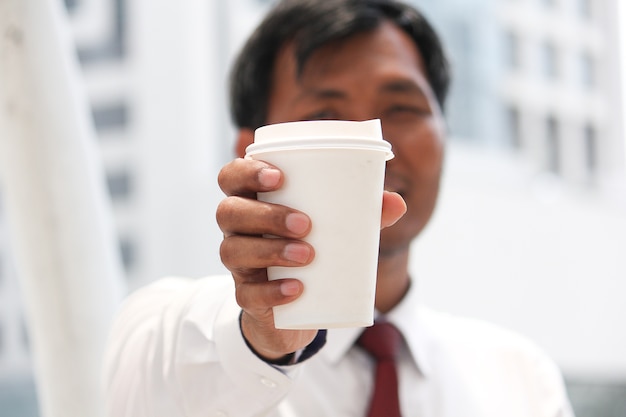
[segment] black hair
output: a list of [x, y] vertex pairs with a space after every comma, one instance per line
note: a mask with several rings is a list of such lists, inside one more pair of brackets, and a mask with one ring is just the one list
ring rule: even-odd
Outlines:
[[420, 12], [408, 5], [395, 0], [282, 0], [268, 13], [244, 46], [235, 62], [231, 75], [230, 84], [231, 113], [234, 123], [241, 128], [255, 129], [265, 124], [275, 62], [278, 53], [287, 41], [294, 41], [297, 66], [299, 72], [314, 51], [325, 44], [347, 38], [357, 33], [376, 29], [385, 19], [393, 22], [410, 36], [421, 53], [429, 83], [443, 109], [450, 81], [450, 68], [439, 37]]

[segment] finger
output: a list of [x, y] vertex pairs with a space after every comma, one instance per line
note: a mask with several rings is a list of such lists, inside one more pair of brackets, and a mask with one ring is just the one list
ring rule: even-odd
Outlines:
[[254, 197], [256, 192], [269, 191], [279, 188], [283, 180], [282, 173], [276, 168], [264, 162], [248, 159], [239, 158], [232, 161], [223, 167], [218, 175], [218, 183], [223, 192], [229, 196], [236, 195], [243, 196]]
[[236, 286], [236, 299], [241, 308], [245, 311], [258, 319], [268, 318], [267, 316], [271, 314], [272, 307], [288, 303], [293, 301], [300, 296], [303, 290], [303, 284], [296, 279], [281, 279], [281, 280], [261, 282], [242, 282]]
[[407, 211], [407, 207], [405, 201], [398, 193], [385, 191], [383, 193], [383, 203], [381, 219], [381, 229], [391, 226], [397, 222]]
[[220, 248], [220, 254], [222, 262], [228, 270], [242, 274], [252, 274], [252, 270], [264, 268], [271, 266], [285, 266], [290, 267], [307, 265], [314, 259], [314, 251], [311, 245], [302, 241], [270, 238], [234, 235], [225, 238], [222, 242]]
[[216, 219], [219, 226], [226, 237], [234, 234], [251, 235], [257, 235], [268, 234], [281, 237], [298, 238], [304, 237], [311, 229], [311, 221], [305, 214], [283, 206], [240, 197], [227, 197], [219, 203], [216, 213]]

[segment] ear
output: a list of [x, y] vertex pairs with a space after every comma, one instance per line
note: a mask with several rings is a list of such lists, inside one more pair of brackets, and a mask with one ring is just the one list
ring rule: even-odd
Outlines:
[[246, 147], [254, 142], [254, 130], [247, 128], [240, 128], [238, 134], [237, 141], [235, 150], [238, 157], [244, 157], [246, 152], [245, 153]]

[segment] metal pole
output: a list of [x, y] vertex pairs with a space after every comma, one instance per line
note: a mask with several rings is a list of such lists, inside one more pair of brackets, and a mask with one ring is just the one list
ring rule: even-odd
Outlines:
[[42, 417], [103, 416], [100, 383], [101, 357], [110, 320], [124, 292], [119, 256], [115, 246], [113, 222], [109, 210], [95, 136], [88, 113], [87, 101], [79, 82], [79, 72], [67, 23], [60, 0], [0, 0], [0, 166], [14, 254], [29, 325], [41, 413]]

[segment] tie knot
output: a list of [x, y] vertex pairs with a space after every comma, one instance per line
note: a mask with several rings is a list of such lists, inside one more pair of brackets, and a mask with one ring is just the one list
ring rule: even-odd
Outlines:
[[398, 329], [390, 323], [386, 322], [376, 322], [373, 326], [366, 328], [359, 338], [357, 344], [363, 348], [374, 357], [377, 361], [390, 360], [394, 360], [401, 344], [402, 336]]

